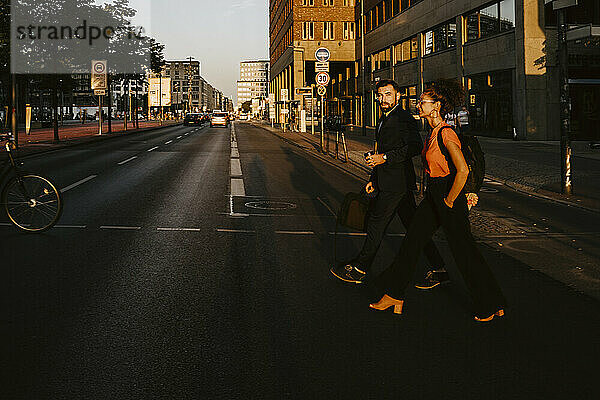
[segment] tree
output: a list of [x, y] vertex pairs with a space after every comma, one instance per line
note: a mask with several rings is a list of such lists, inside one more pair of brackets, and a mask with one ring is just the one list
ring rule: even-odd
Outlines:
[[247, 101], [243, 103], [242, 102], [241, 108], [243, 113], [249, 113], [251, 110], [252, 103], [251, 101]]

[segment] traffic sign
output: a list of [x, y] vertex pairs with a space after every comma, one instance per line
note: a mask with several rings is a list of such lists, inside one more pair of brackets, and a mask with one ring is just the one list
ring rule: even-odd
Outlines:
[[98, 89], [102, 89], [107, 90], [107, 60], [93, 60], [92, 63], [91, 86], [91, 89], [95, 90]]
[[287, 114], [289, 113], [289, 109], [281, 109], [280, 112], [280, 114]]
[[311, 95], [312, 93], [312, 88], [310, 87], [303, 87], [299, 88], [296, 88], [295, 91], [296, 95]]
[[98, 96], [102, 96], [106, 95], [106, 90], [102, 89], [95, 89], [94, 91], [94, 95]]
[[280, 100], [286, 102], [288, 101], [288, 89], [280, 89]]
[[326, 72], [318, 72], [316, 75], [315, 80], [317, 84], [318, 85], [322, 86], [326, 86], [329, 84], [330, 78], [329, 74]]
[[315, 72], [329, 72], [329, 61], [325, 61], [327, 62], [315, 62]]
[[330, 57], [330, 52], [327, 48], [321, 47], [316, 50], [315, 54], [315, 58], [316, 60], [321, 62], [325, 62], [329, 61]]
[[324, 86], [318, 86], [318, 95], [321, 96], [325, 96], [326, 94], [326, 87]]

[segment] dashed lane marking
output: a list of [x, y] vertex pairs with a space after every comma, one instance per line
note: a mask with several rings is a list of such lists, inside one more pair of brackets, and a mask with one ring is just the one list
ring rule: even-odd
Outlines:
[[163, 144], [167, 145], [172, 143], [174, 141], [170, 140], [166, 142]]
[[275, 231], [276, 234], [293, 235], [315, 235], [315, 232], [311, 231]]
[[244, 180], [239, 178], [232, 178], [231, 181], [231, 196], [241, 197], [245, 197], [245, 193]]
[[64, 193], [72, 189], [89, 181], [97, 177], [97, 175], [92, 175], [85, 178], [66, 187], [60, 190], [61, 193]]
[[55, 225], [54, 228], [58, 228], [73, 229], [85, 229], [88, 227], [84, 225]]
[[141, 227], [122, 226], [100, 226], [100, 229], [115, 230], [141, 230]]
[[134, 156], [130, 158], [125, 160], [118, 163], [118, 165], [123, 165], [138, 158], [137, 156]]
[[175, 139], [180, 139], [184, 136], [179, 136]]
[[160, 228], [160, 227], [156, 229], [159, 231], [173, 231], [192, 232], [198, 232], [205, 231], [205, 229], [199, 228]]
[[229, 229], [217, 228], [216, 230], [217, 232], [226, 233], [256, 233], [256, 231], [250, 230], [239, 230]]
[[231, 167], [231, 176], [242, 176], [242, 172], [240, 160], [238, 159], [231, 159], [231, 163], [230, 161]]
[[232, 148], [231, 151], [231, 158], [238, 158], [240, 157], [239, 152], [237, 148]]
[[160, 147], [156, 146], [152, 148], [147, 150], [149, 152], [151, 152], [159, 148]]

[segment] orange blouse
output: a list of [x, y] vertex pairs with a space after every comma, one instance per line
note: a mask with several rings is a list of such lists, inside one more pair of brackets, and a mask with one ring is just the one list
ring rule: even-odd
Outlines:
[[442, 131], [442, 137], [444, 145], [447, 147], [449, 142], [455, 143], [461, 149], [461, 143], [455, 131], [446, 123], [443, 122], [435, 128], [431, 134], [427, 143], [426, 143], [422, 152], [422, 158], [427, 161], [424, 163], [426, 171], [430, 177], [444, 177], [450, 174], [450, 169], [446, 158], [441, 151], [438, 145], [437, 141], [439, 130], [445, 127], [449, 127]]

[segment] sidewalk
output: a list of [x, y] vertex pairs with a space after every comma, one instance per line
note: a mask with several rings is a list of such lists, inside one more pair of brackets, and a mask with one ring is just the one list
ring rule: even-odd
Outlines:
[[54, 141], [54, 132], [52, 128], [44, 128], [31, 130], [28, 136], [23, 129], [19, 130], [18, 136], [19, 154], [25, 156], [58, 149], [80, 144], [137, 133], [150, 131], [164, 127], [177, 125], [180, 122], [174, 121], [163, 121], [162, 125], [159, 121], [139, 121], [139, 129], [135, 129], [133, 123], [129, 123], [126, 131], [123, 121], [112, 121], [112, 134], [108, 134], [108, 123], [103, 123], [103, 134], [99, 135], [98, 122], [92, 122], [84, 124], [71, 124], [59, 127], [59, 142]]
[[[587, 142], [573, 142], [573, 188], [575, 195], [567, 196], [561, 194], [560, 169], [560, 144], [556, 142], [531, 142], [482, 137], [478, 137], [486, 158], [486, 177], [505, 184], [517, 190], [559, 202], [600, 212], [600, 150], [590, 149]], [[363, 155], [366, 151], [372, 150], [374, 141], [374, 128], [368, 128], [366, 136], [362, 136], [360, 127], [346, 127], [346, 140], [349, 162], [345, 164], [340, 161], [340, 165], [345, 165], [350, 169], [363, 171], [366, 177], [370, 170], [366, 165]], [[272, 128], [269, 124], [261, 122], [253, 122], [284, 139], [304, 148], [320, 152], [320, 133], [316, 132], [314, 136], [310, 133], [284, 132], [279, 128]], [[335, 157], [335, 135], [330, 135], [329, 156]], [[416, 168], [420, 173], [421, 163], [418, 157], [414, 159]], [[342, 146], [340, 146], [340, 159], [344, 159]]]

